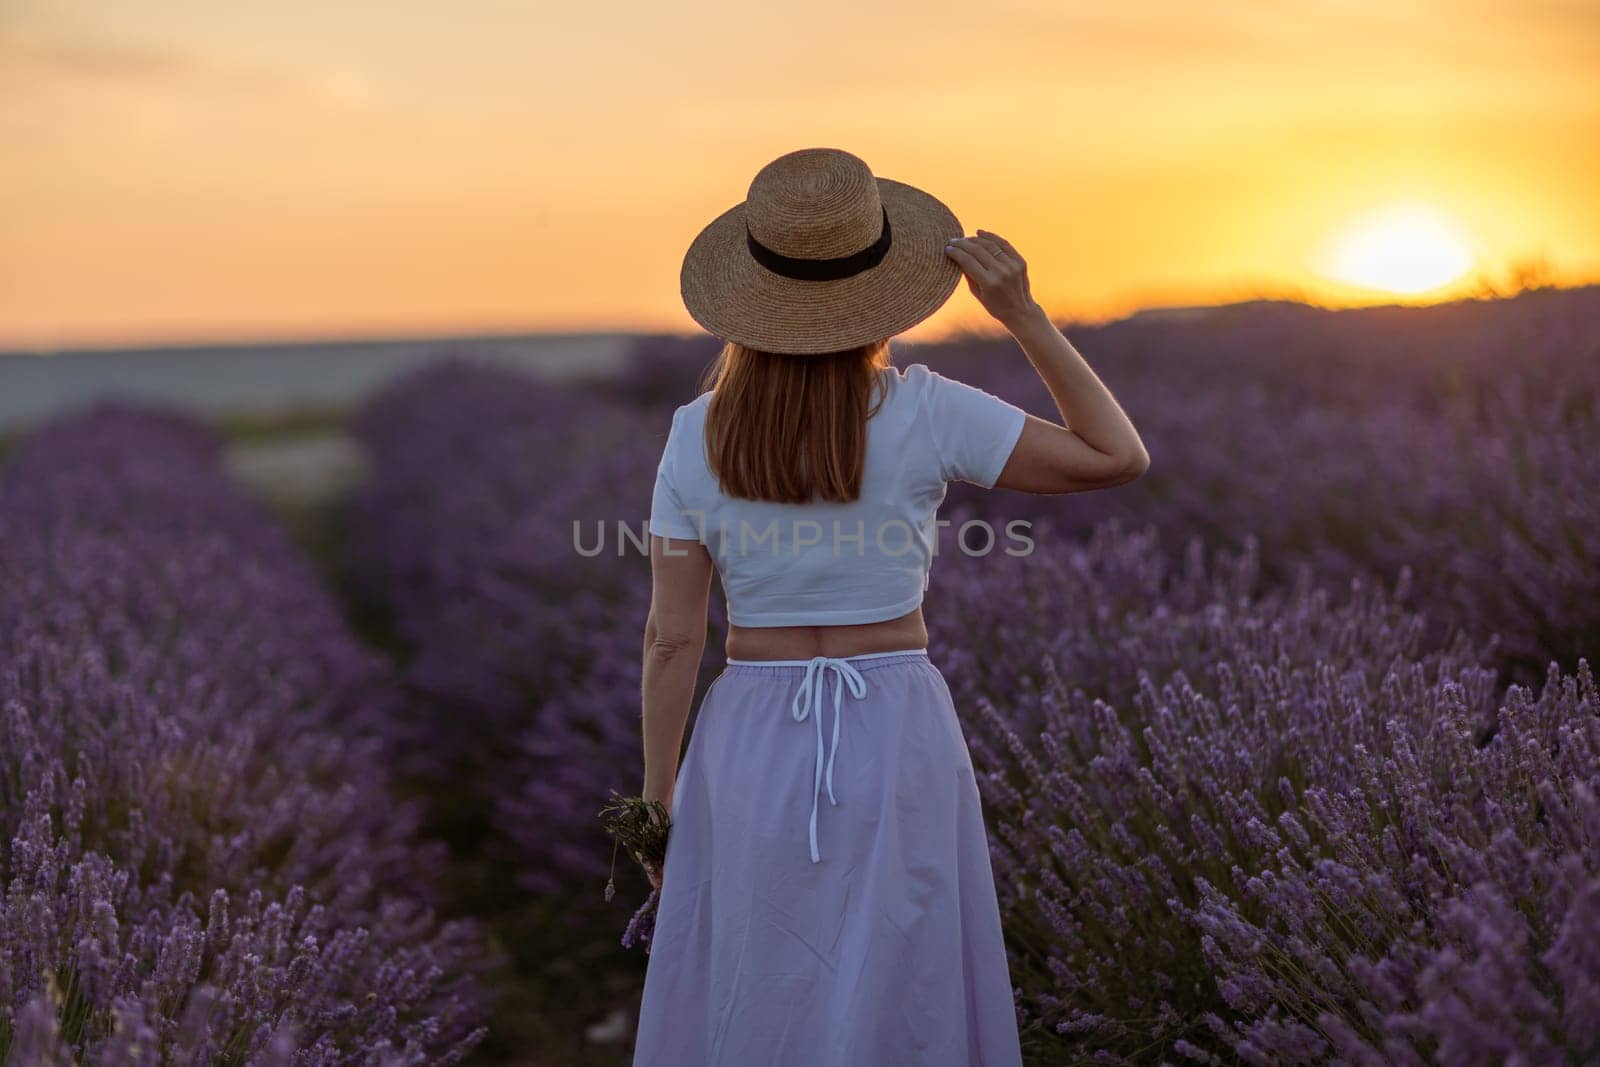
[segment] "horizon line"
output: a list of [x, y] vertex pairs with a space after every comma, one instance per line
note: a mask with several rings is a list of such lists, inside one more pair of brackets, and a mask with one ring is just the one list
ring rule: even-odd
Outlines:
[[[393, 332], [381, 330], [337, 330], [330, 332], [203, 337], [189, 336], [54, 346], [11, 346], [0, 343], [0, 358], [33, 358], [74, 355], [310, 347], [363, 347], [408, 344], [444, 344], [541, 339], [550, 341], [632, 337], [657, 337], [684, 340], [715, 337], [702, 328], [660, 329], [598, 326], [590, 329], [470, 328]], [[1600, 287], [1600, 280], [1532, 286], [1508, 292], [1490, 291], [1456, 294], [1438, 300], [1408, 299], [1397, 293], [1392, 300], [1363, 303], [1323, 303], [1295, 294], [1250, 296], [1207, 303], [1156, 303], [1105, 316], [1048, 315], [1057, 326], [1100, 328], [1154, 314], [1215, 311], [1257, 304], [1290, 304], [1330, 312], [1367, 310], [1397, 307], [1423, 309], [1461, 303], [1515, 298], [1526, 293], [1552, 290], [1569, 291]], [[901, 341], [907, 345], [931, 345], [1007, 335], [996, 323], [993, 329], [975, 329], [968, 325], [953, 326], [936, 337]]]

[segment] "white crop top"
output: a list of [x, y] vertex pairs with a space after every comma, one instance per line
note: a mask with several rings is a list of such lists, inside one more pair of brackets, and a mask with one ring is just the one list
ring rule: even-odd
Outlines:
[[1020, 407], [915, 363], [904, 370], [884, 368], [884, 401], [868, 421], [865, 467], [860, 498], [851, 502], [783, 503], [732, 498], [723, 494], [707, 460], [704, 433], [709, 391], [676, 409], [657, 473], [648, 531], [672, 540], [704, 542], [721, 575], [731, 624], [746, 627], [859, 624], [898, 618], [921, 604], [938, 539], [935, 517], [951, 480], [992, 488], [1020, 436], [1027, 415]]

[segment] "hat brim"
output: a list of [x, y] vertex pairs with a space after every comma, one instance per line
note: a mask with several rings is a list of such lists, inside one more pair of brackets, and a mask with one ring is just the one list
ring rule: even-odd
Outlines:
[[685, 255], [680, 276], [680, 293], [691, 317], [715, 337], [765, 351], [798, 354], [818, 354], [844, 350], [898, 334], [931, 316], [948, 300], [962, 276], [960, 266], [943, 251], [947, 241], [964, 233], [954, 213], [936, 197], [908, 184], [876, 176], [880, 197], [892, 231], [889, 251], [875, 267], [846, 278], [821, 281], [793, 279], [771, 271], [754, 258], [747, 245], [743, 201], [718, 216], [696, 236]]

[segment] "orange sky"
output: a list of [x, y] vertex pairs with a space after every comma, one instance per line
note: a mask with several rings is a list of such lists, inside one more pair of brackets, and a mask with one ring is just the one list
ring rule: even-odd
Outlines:
[[[315, 2], [4, 0], [0, 19], [0, 347], [529, 329], [694, 329], [676, 293], [680, 256], [701, 225], [739, 200], [762, 163], [790, 149], [827, 144], [860, 154], [878, 174], [923, 186], [948, 202], [965, 224], [1005, 234], [1030, 260], [1035, 296], [1058, 317], [1103, 317], [1154, 304], [1215, 302], [1261, 294], [1355, 303], [1388, 297], [1330, 282], [1315, 265], [1339, 235], [1401, 200], [1434, 208], [1471, 243], [1474, 275], [1499, 281], [1515, 262], [1541, 256], [1557, 282], [1600, 280], [1600, 7], [1581, 0], [1289, 3], [1268, 0], [1112, 5], [1039, 0], [761, 3]], [[982, 321], [982, 310], [964, 287], [911, 340]]]

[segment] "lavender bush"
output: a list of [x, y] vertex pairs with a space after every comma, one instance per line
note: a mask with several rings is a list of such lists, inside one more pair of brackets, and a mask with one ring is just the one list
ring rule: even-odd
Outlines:
[[481, 1039], [483, 943], [470, 922], [437, 920], [429, 872], [442, 853], [416, 841], [417, 811], [387, 790], [382, 733], [399, 697], [383, 664], [358, 648], [279, 528], [221, 476], [211, 436], [183, 418], [109, 406], [41, 428], [21, 443], [0, 472], [0, 1062], [346, 1064], [455, 1062]]
[[1499, 699], [1486, 653], [1458, 634], [1441, 649], [1424, 647], [1425, 620], [1405, 608], [1407, 574], [1392, 593], [1358, 580], [1338, 599], [1313, 584], [1308, 568], [1291, 587], [1263, 591], [1255, 546], [1205, 562], [1197, 540], [1172, 569], [1152, 529], [1126, 534], [1110, 523], [1081, 548], [1018, 559], [953, 557], [930, 594], [930, 624], [962, 706], [992, 828], [993, 858], [1022, 1013], [1042, 1062], [1448, 1063], [1585, 1062], [1600, 1054], [1593, 1012], [1600, 960], [1591, 948], [1599, 894], [1600, 701], [1586, 662], [1564, 677], [1554, 665], [1540, 696], [1516, 685]]
[[[1600, 287], [1428, 308], [1375, 308], [1332, 312], [1293, 305], [1243, 306], [1193, 320], [1150, 318], [1067, 330], [1139, 426], [1154, 461], [1147, 477], [1113, 492], [1026, 499], [959, 488], [951, 502], [985, 513], [1049, 518], [1080, 536], [1107, 517], [1157, 526], [1173, 547], [1199, 535], [1212, 545], [1237, 548], [1254, 538], [1270, 577], [1283, 582], [1304, 562], [1331, 586], [1368, 573], [1393, 581], [1406, 566], [1438, 641], [1447, 625], [1460, 625], [1483, 637], [1498, 635], [1497, 660], [1511, 679], [1537, 685], [1550, 658], [1570, 668], [1600, 642], [1600, 495], [1583, 488], [1600, 483]], [[1045, 416], [1054, 406], [1014, 341], [953, 345], [928, 360]]]
[[[609, 623], [616, 597], [636, 587], [640, 559], [617, 555], [616, 519], [625, 517], [637, 529], [645, 516], [620, 515], [607, 492], [624, 492], [653, 474], [629, 439], [638, 427], [591, 401], [544, 388], [515, 372], [449, 359], [401, 381], [378, 395], [356, 423], [357, 434], [374, 458], [376, 471], [351, 502], [347, 517], [351, 569], [359, 595], [387, 611], [409, 665], [408, 682], [418, 693], [449, 707], [443, 719], [419, 725], [435, 771], [453, 757], [481, 758], [521, 724], [540, 696], [581, 677], [593, 658], [583, 649], [595, 626]], [[575, 549], [574, 522], [586, 547], [599, 544], [596, 524], [604, 522], [604, 553], [590, 565]]]

